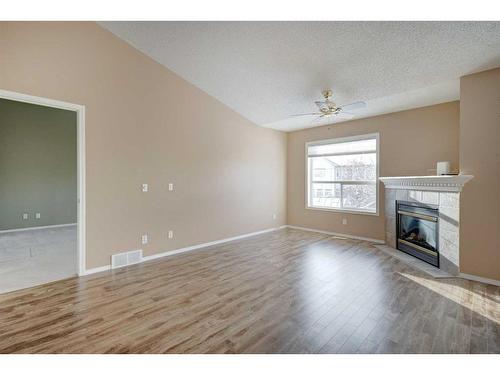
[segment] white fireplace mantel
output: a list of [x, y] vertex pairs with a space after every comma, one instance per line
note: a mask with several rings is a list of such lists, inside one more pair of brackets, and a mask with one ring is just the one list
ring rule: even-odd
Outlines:
[[418, 190], [436, 191], [455, 192], [460, 192], [465, 184], [475, 176], [469, 175], [447, 175], [445, 176], [412, 176], [390, 177], [381, 177], [379, 178], [384, 184], [386, 188], [395, 189]]

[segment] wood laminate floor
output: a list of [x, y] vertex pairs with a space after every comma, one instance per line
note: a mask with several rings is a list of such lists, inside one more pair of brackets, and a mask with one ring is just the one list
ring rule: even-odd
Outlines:
[[376, 249], [366, 242], [341, 239], [321, 234], [291, 229], [290, 228], [117, 270], [80, 278], [74, 278], [16, 292], [0, 295], [0, 352], [47, 353], [500, 353], [500, 288], [461, 279], [433, 279]]

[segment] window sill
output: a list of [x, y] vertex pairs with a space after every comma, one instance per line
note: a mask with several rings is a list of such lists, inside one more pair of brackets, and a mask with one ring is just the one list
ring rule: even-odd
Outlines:
[[378, 210], [374, 212], [355, 210], [344, 209], [328, 208], [316, 207], [306, 206], [306, 209], [311, 210], [312, 210], [341, 213], [351, 214], [355, 214], [373, 216], [379, 216], [379, 214]]

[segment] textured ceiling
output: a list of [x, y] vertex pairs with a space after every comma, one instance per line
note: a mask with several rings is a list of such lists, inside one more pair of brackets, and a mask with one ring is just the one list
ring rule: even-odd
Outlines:
[[368, 107], [356, 115], [360, 118], [459, 99], [459, 76], [500, 66], [500, 22], [101, 22], [100, 24], [135, 47], [250, 120], [259, 125], [287, 131], [315, 126], [323, 124], [309, 118], [289, 118], [293, 114], [316, 111], [315, 100], [321, 99], [321, 89], [330, 88], [334, 91], [334, 101], [341, 105], [360, 100], [367, 101]]

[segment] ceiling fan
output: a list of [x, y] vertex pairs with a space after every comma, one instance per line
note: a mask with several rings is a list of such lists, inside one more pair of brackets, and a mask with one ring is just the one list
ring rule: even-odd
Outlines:
[[345, 119], [349, 119], [355, 116], [351, 111], [355, 111], [366, 107], [366, 103], [362, 101], [355, 102], [347, 105], [339, 106], [334, 102], [332, 100], [332, 90], [326, 90], [321, 93], [325, 99], [324, 101], [317, 101], [314, 103], [318, 106], [319, 112], [308, 113], [302, 114], [292, 115], [293, 117], [304, 116], [318, 116], [318, 118], [322, 118], [329, 117], [333, 116]]

